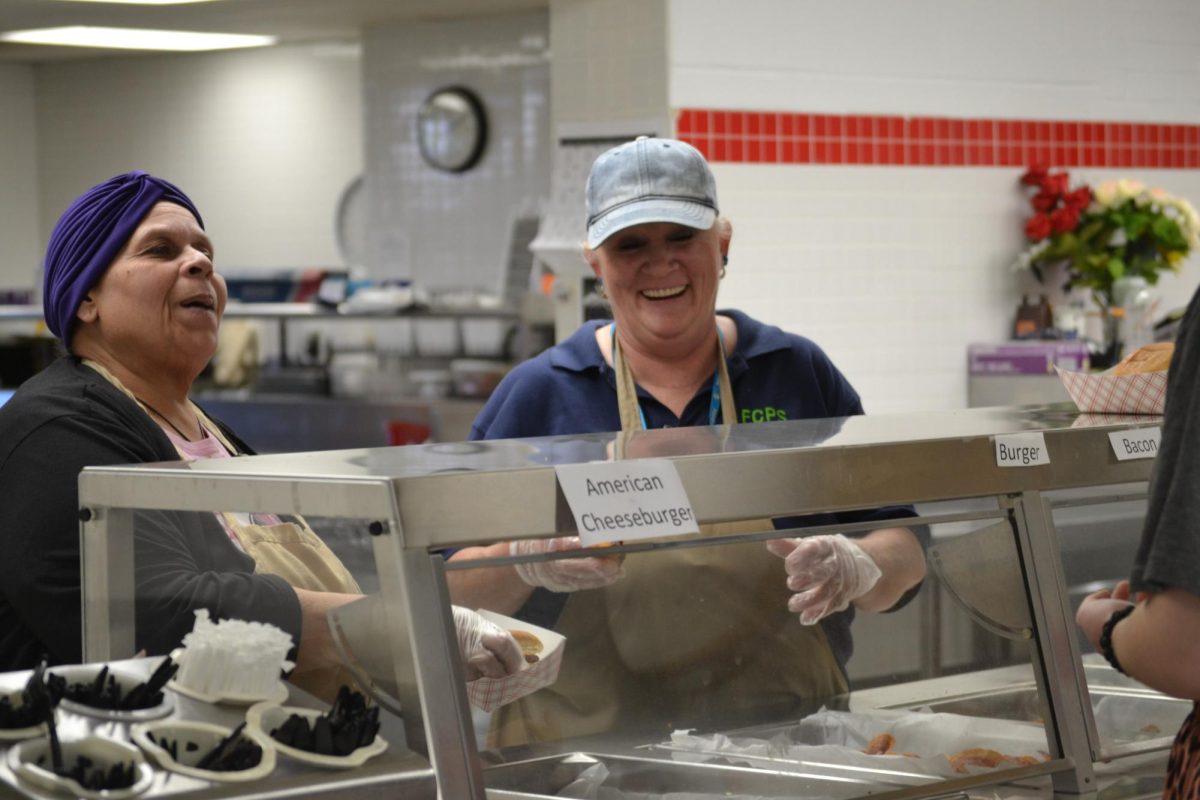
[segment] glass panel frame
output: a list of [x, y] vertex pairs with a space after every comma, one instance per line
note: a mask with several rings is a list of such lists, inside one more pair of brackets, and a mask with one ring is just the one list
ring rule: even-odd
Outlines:
[[[1093, 787], [1092, 759], [1100, 753], [1067, 597], [1051, 510], [1041, 491], [1146, 481], [1151, 462], [1114, 462], [1106, 431], [1158, 423], [1145, 417], [1080, 426], [1081, 417], [1059, 409], [985, 409], [926, 416], [871, 417], [615, 434], [250, 457], [219, 461], [85, 469], [80, 481], [85, 609], [85, 656], [89, 661], [121, 657], [133, 644], [121, 625], [132, 613], [110, 590], [132, 576], [132, 508], [163, 508], [198, 511], [226, 507], [363, 520], [369, 523], [382, 596], [392, 616], [392, 640], [410, 745], [429, 756], [445, 796], [484, 798], [483, 772], [473, 736], [449, 609], [442, 547], [575, 533], [573, 521], [557, 488], [552, 465], [598, 460], [640, 449], [673, 461], [701, 522], [821, 512], [904, 503], [992, 497], [1012, 525], [1030, 612], [1036, 686], [1047, 703], [1052, 761], [923, 787], [886, 792], [885, 796], [919, 796], [1032, 775], [1052, 775], [1057, 790], [1086, 791]], [[996, 434], [1043, 430], [1052, 464], [1032, 470], [999, 469], [992, 454]], [[775, 531], [736, 537], [745, 541], [778, 537]]]

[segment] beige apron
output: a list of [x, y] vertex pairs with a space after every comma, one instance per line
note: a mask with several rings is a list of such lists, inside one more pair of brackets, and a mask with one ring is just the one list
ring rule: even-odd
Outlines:
[[[294, 588], [316, 591], [361, 594], [361, 589], [354, 577], [301, 516], [293, 516], [295, 521], [264, 525], [241, 522], [233, 514], [225, 513], [223, 517], [248, 555], [255, 560], [255, 573], [279, 576]], [[290, 682], [327, 702], [333, 702], [341, 685], [355, 686], [352, 674], [342, 666], [291, 674]]]
[[[279, 576], [295, 588], [318, 591], [361, 594], [361, 589], [354, 577], [301, 516], [293, 515], [292, 520], [270, 525], [263, 525], [245, 522], [233, 513], [222, 513], [221, 516], [245, 551], [255, 561], [255, 573]], [[311, 671], [291, 677], [291, 682], [314, 695], [331, 702], [342, 684], [353, 685], [350, 674], [342, 667]], [[237, 454], [237, 449], [223, 434], [218, 426], [195, 404], [190, 405], [208, 434], [216, 437], [230, 454]], [[103, 366], [85, 359], [84, 364], [95, 370], [145, 410], [145, 405]]]
[[[786, 607], [789, 597], [783, 560], [767, 551], [762, 541], [707, 548], [685, 548], [636, 554], [625, 560], [625, 578], [603, 589], [570, 593], [556, 628], [567, 640], [557, 683], [495, 712], [488, 745], [500, 746], [586, 735], [621, 729], [654, 738], [683, 727], [735, 727], [795, 708], [803, 700], [844, 694], [848, 687], [820, 626], [802, 626]], [[621, 458], [630, 433], [641, 428], [634, 381], [617, 345], [612, 352], [623, 431], [616, 456]], [[701, 526], [701, 537], [771, 530], [769, 518]], [[737, 419], [723, 351], [718, 342], [722, 419]]]

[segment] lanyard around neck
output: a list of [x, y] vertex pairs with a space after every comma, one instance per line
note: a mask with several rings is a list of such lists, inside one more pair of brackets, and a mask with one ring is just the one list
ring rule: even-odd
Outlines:
[[[618, 387], [624, 385], [628, 387], [633, 402], [636, 406], [642, 430], [650, 429], [628, 366], [620, 352], [620, 346], [616, 336], [616, 322], [611, 324], [611, 345], [614, 368], [620, 373], [617, 377]], [[718, 363], [713, 375], [708, 416], [708, 426], [715, 426], [722, 409], [722, 389], [721, 376], [725, 360], [724, 351], [724, 333], [717, 324], [718, 342]], [[730, 397], [729, 417], [735, 415], [732, 406], [732, 397]], [[620, 402], [621, 389], [618, 388], [618, 398]]]

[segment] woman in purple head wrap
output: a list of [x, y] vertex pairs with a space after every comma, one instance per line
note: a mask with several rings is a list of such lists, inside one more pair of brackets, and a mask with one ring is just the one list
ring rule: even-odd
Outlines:
[[[143, 172], [130, 172], [89, 189], [69, 206], [51, 234], [45, 265], [44, 309], [47, 325], [68, 346], [69, 354], [26, 382], [0, 411], [0, 578], [0, 670], [32, 667], [45, 656], [53, 663], [71, 663], [81, 658], [81, 601], [77, 478], [84, 466], [231, 457], [252, 452], [228, 427], [207, 415], [188, 398], [193, 382], [215, 354], [227, 294], [225, 283], [213, 267], [213, 248], [196, 207], [177, 186]], [[337, 665], [324, 612], [361, 596], [356, 580], [303, 521], [286, 521], [272, 515], [139, 513], [135, 528], [135, 642], [150, 654], [169, 652], [193, 626], [195, 609], [206, 608], [215, 617], [267, 621], [289, 633], [297, 643], [295, 679], [324, 693]], [[517, 670], [524, 662], [513, 638], [471, 612], [456, 612], [460, 643], [475, 672], [497, 676]]]
[[69, 345], [76, 323], [76, 313], [86, 296], [99, 281], [141, 222], [158, 202], [172, 203], [190, 212], [199, 228], [204, 228], [201, 215], [187, 196], [173, 184], [140, 171], [136, 171], [115, 177], [87, 191], [73, 202], [63, 214], [52, 232], [46, 255], [43, 292], [45, 320], [51, 331]]

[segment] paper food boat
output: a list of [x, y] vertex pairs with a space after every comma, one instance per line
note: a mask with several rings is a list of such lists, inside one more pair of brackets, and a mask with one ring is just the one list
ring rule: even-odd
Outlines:
[[1161, 415], [1164, 411], [1168, 371], [1163, 371], [1125, 375], [1114, 375], [1108, 372], [1095, 374], [1068, 371], [1055, 366], [1056, 370], [1068, 393], [1080, 411], [1087, 413]]
[[472, 705], [485, 711], [490, 711], [552, 684], [557, 680], [566, 639], [558, 633], [521, 621], [485, 610], [478, 610], [482, 617], [506, 630], [522, 630], [534, 634], [542, 641], [544, 648], [537, 662], [530, 664], [515, 674], [501, 679], [480, 678], [467, 684], [468, 698]]

